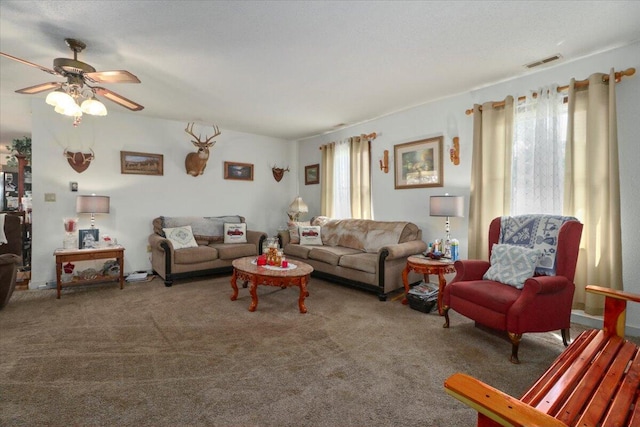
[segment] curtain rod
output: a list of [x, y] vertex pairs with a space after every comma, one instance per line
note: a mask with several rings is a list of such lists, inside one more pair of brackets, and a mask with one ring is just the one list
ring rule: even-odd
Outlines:
[[[635, 68], [629, 68], [623, 71], [615, 73], [615, 82], [617, 83], [621, 81], [623, 77], [628, 76], [633, 76], [635, 73]], [[589, 79], [584, 80], [575, 82], [575, 87], [579, 88], [589, 86]], [[505, 101], [496, 101], [498, 102], [493, 102], [492, 107], [495, 108], [503, 107], [505, 105]], [[562, 92], [568, 90], [569, 85], [565, 85], [557, 88], [557, 92]], [[467, 116], [473, 114], [473, 109], [467, 109], [465, 112]], [[609, 79], [609, 74], [603, 76], [603, 82], [607, 82]], [[518, 98], [518, 101], [522, 101], [526, 99], [526, 96], [522, 96]], [[535, 92], [532, 96], [536, 97]], [[482, 108], [480, 105], [480, 112]]]
[[[382, 134], [374, 132], [366, 135], [363, 134], [359, 136], [363, 136], [369, 140], [377, 139], [376, 138], [377, 136]], [[319, 150], [322, 150], [322, 147], [327, 144], [323, 144], [323, 146], [321, 146], [320, 145]]]

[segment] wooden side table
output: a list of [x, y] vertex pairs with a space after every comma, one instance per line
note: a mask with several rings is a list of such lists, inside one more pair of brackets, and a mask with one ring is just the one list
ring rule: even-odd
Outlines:
[[406, 295], [410, 289], [408, 281], [408, 275], [411, 270], [424, 275], [424, 279], [427, 283], [429, 281], [428, 276], [430, 274], [438, 275], [439, 283], [439, 288], [437, 302], [438, 313], [443, 316], [442, 303], [442, 295], [447, 283], [444, 274], [455, 273], [454, 262], [447, 260], [435, 260], [422, 256], [416, 256], [418, 255], [408, 257], [406, 266], [402, 274], [402, 278], [405, 289], [405, 296], [402, 301], [402, 304], [409, 304]]
[[82, 279], [75, 276], [71, 282], [64, 283], [64, 286], [95, 283], [110, 281], [119, 281], [120, 289], [123, 289], [124, 283], [124, 246], [114, 246], [112, 247], [87, 249], [56, 249], [53, 253], [56, 258], [56, 272], [57, 294], [57, 299], [61, 298], [61, 291], [63, 284], [61, 278], [62, 274], [62, 267], [64, 263], [80, 261], [106, 259], [117, 259], [119, 266], [119, 276], [109, 276], [99, 275], [93, 279]]

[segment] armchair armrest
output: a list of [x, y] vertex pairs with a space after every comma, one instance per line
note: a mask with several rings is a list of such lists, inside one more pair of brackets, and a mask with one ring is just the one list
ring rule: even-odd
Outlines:
[[479, 260], [457, 260], [454, 264], [456, 271], [456, 277], [450, 282], [482, 280], [483, 276], [489, 268], [491, 264], [487, 261]]
[[536, 276], [527, 279], [524, 284], [523, 292], [527, 293], [544, 294], [555, 293], [562, 290], [571, 283], [565, 276]]
[[387, 253], [386, 260], [405, 258], [409, 256], [422, 253], [426, 251], [427, 247], [426, 243], [421, 240], [416, 240], [407, 242], [384, 246], [378, 250], [378, 254], [382, 254]]
[[567, 427], [564, 423], [501, 391], [494, 388], [470, 376], [460, 373], [456, 373], [445, 380], [444, 386], [447, 393], [494, 421], [504, 426], [534, 426]]
[[626, 309], [627, 301], [640, 302], [640, 295], [634, 294], [627, 292], [592, 285], [588, 285], [585, 289], [589, 292], [605, 296], [605, 304], [603, 326], [603, 330], [610, 335], [615, 335], [624, 338], [625, 334], [626, 314]]

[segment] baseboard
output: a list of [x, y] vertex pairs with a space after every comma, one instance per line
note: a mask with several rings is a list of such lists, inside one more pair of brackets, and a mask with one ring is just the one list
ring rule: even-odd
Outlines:
[[[601, 329], [603, 324], [603, 316], [598, 316], [590, 315], [581, 310], [572, 310], [571, 318], [571, 322], [572, 322], [596, 329]], [[625, 335], [636, 337], [640, 337], [640, 327], [630, 325], [626, 325], [625, 330]]]

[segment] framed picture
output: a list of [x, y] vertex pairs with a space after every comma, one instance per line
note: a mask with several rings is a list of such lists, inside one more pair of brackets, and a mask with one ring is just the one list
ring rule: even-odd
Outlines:
[[305, 185], [315, 184], [319, 184], [319, 164], [315, 164], [313, 165], [309, 165], [305, 166]]
[[395, 189], [417, 188], [430, 187], [443, 187], [443, 136], [431, 138], [402, 144], [394, 145], [395, 181]]
[[92, 248], [96, 246], [99, 242], [99, 229], [94, 228], [92, 229], [83, 229], [79, 230], [79, 249]]
[[163, 154], [158, 154], [142, 153], [138, 152], [120, 151], [121, 165], [121, 174], [128, 174], [159, 175], [163, 175]]
[[224, 179], [243, 180], [249, 181], [253, 181], [253, 164], [230, 162], [224, 161]]

